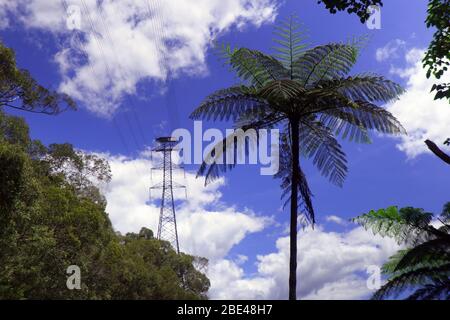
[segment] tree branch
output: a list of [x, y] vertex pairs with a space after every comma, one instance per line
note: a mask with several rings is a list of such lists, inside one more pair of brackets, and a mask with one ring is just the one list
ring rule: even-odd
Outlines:
[[433, 142], [429, 140], [426, 140], [425, 143], [430, 150], [431, 151], [444, 162], [450, 165], [450, 156], [448, 155], [444, 152]]

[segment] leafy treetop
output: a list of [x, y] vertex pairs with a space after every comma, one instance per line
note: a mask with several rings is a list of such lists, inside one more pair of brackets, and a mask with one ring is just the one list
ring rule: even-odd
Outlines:
[[68, 95], [47, 89], [41, 85], [32, 77], [28, 71], [17, 68], [14, 51], [6, 47], [0, 42], [0, 110], [5, 107], [17, 109], [35, 113], [42, 113], [52, 115], [57, 114], [68, 109], [76, 109], [76, 104]]

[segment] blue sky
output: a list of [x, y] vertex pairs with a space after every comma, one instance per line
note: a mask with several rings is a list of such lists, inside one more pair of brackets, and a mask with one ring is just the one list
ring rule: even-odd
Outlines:
[[[201, 42], [189, 49], [191, 54], [205, 56], [172, 70], [168, 74], [139, 77], [131, 86], [136, 89], [135, 93], [114, 98], [115, 86], [98, 91], [103, 100], [112, 101], [114, 112], [100, 114], [95, 108], [95, 99], [85, 99], [82, 91], [78, 97], [80, 108], [75, 112], [69, 112], [53, 117], [15, 112], [11, 112], [25, 117], [30, 125], [32, 136], [46, 143], [70, 142], [80, 149], [107, 154], [113, 162], [124, 163], [123, 157], [134, 159], [141, 171], [139, 160], [145, 147], [151, 145], [156, 136], [169, 134], [175, 128], [192, 128], [193, 124], [188, 118], [191, 111], [211, 92], [234, 84], [238, 81], [217, 58], [210, 49], [209, 41]], [[308, 41], [312, 46], [332, 42], [343, 41], [369, 34], [370, 39], [352, 73], [375, 72], [398, 82], [416, 94], [423, 86], [412, 80], [414, 70], [413, 51], [426, 48], [431, 39], [432, 31], [425, 28], [427, 1], [387, 1], [381, 12], [381, 30], [370, 30], [355, 16], [342, 13], [332, 15], [315, 1], [275, 1], [263, 0], [253, 10], [246, 5], [247, 16], [234, 13], [232, 22], [211, 22], [205, 26], [218, 28], [216, 40], [238, 46], [245, 46], [271, 53], [273, 24], [295, 12], [308, 31]], [[416, 152], [403, 141], [403, 151], [398, 146], [403, 140], [374, 135], [373, 144], [365, 145], [343, 142], [350, 168], [348, 177], [343, 188], [334, 187], [306, 162], [305, 167], [313, 193], [319, 229], [325, 237], [330, 234], [346, 243], [355, 226], [345, 222], [339, 223], [329, 221], [332, 215], [346, 220], [372, 209], [383, 208], [391, 205], [420, 207], [433, 212], [439, 212], [445, 202], [449, 200], [448, 185], [449, 172], [446, 166], [424, 150]], [[212, 278], [228, 263], [242, 272], [235, 280], [235, 289], [228, 294], [232, 297], [283, 297], [283, 293], [276, 295], [266, 294], [272, 280], [276, 283], [278, 278], [263, 271], [263, 262], [282, 253], [281, 244], [289, 214], [281, 211], [279, 182], [270, 177], [260, 175], [258, 166], [242, 166], [226, 176], [226, 181], [220, 187], [220, 200], [206, 204], [201, 210], [218, 211], [230, 206], [237, 212], [249, 212], [258, 217], [270, 217], [271, 221], [257, 231], [248, 229], [220, 259], [221, 266], [211, 273]], [[41, 83], [53, 88], [71, 88], [61, 84], [74, 79], [77, 68], [71, 65], [69, 71], [64, 72], [60, 58], [70, 60], [60, 53], [70, 46], [73, 34], [62, 29], [60, 20], [53, 25], [46, 24], [39, 15], [58, 16], [58, 11], [36, 3], [28, 16], [0, 1], [0, 9], [7, 10], [11, 19], [0, 28], [1, 40], [16, 51], [18, 65], [29, 70]], [[110, 35], [116, 42], [117, 60], [110, 58], [108, 48], [104, 47], [111, 72], [123, 74], [113, 80], [126, 82], [127, 75], [135, 75], [137, 71], [126, 58], [126, 50], [134, 50], [140, 41], [122, 43], [116, 37], [114, 20], [110, 20]], [[437, 140], [449, 133], [434, 130], [414, 120], [414, 114], [420, 116], [420, 111], [408, 112], [401, 104], [391, 107], [401, 115], [407, 115], [404, 119], [413, 133], [430, 132]], [[303, 292], [305, 296], [319, 292], [318, 297], [335, 298], [327, 288], [337, 283], [334, 293], [342, 288], [340, 279], [329, 279], [324, 275], [323, 282], [311, 283], [311, 290]], [[448, 111], [443, 111], [440, 104], [427, 113], [427, 119], [448, 119]], [[359, 298], [367, 296], [367, 292], [355, 289], [354, 293], [342, 297]], [[361, 267], [353, 273], [360, 277], [352, 278], [346, 273], [344, 279], [362, 280]], [[143, 58], [134, 62], [144, 68], [153, 61]], [[212, 6], [199, 1], [197, 10], [210, 10]], [[216, 9], [225, 13], [234, 10], [220, 4]], [[85, 1], [92, 10], [95, 24], [95, 6], [92, 1]], [[92, 36], [92, 29], [86, 28], [82, 31], [83, 36]], [[255, 1], [232, 0], [237, 4], [259, 3]], [[393, 248], [381, 242], [372, 245], [384, 248]], [[104, 39], [109, 36], [100, 29], [96, 29]], [[218, 289], [212, 292], [213, 297], [227, 297], [217, 293]], [[421, 106], [417, 105], [412, 109], [429, 108], [429, 104]], [[419, 134], [412, 146], [424, 137]], [[213, 123], [204, 123], [205, 127], [218, 126]], [[87, 49], [100, 52], [101, 47]], [[419, 96], [429, 95], [423, 89]], [[198, 33], [204, 32], [203, 26], [199, 26]], [[167, 62], [175, 65], [182, 60]], [[176, 54], [167, 49], [166, 55]], [[195, 166], [188, 166], [189, 171], [195, 170]], [[388, 54], [382, 57], [383, 48]], [[219, 279], [214, 284], [221, 286]], [[346, 287], [343, 292], [352, 291]], [[237, 259], [244, 255], [249, 258]]]

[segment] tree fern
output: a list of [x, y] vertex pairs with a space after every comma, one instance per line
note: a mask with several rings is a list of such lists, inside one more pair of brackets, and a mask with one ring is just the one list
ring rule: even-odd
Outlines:
[[[432, 224], [433, 215], [421, 209], [408, 207], [398, 210], [395, 206], [390, 208], [373, 211], [358, 217], [352, 220], [368, 228], [372, 229], [374, 233], [395, 238], [401, 243], [406, 244], [408, 248], [400, 250], [384, 264], [382, 270], [388, 277], [388, 281], [374, 294], [373, 299], [394, 298], [407, 291], [414, 291], [407, 299], [446, 299], [450, 298], [448, 287], [450, 276], [450, 237], [447, 226], [444, 221], [444, 227], [436, 228]], [[444, 208], [444, 212], [448, 207], [448, 203]]]
[[[346, 156], [336, 138], [339, 136], [360, 142], [369, 142], [369, 130], [398, 134], [405, 132], [399, 122], [387, 111], [377, 105], [397, 98], [404, 91], [396, 84], [377, 75], [361, 75], [354, 77], [347, 76], [358, 57], [360, 46], [358, 41], [346, 44], [328, 44], [309, 49], [303, 43], [303, 34], [295, 17], [291, 17], [276, 27], [277, 42], [276, 55], [272, 56], [256, 50], [222, 45], [220, 52], [221, 56], [230, 68], [242, 81], [240, 85], [221, 90], [209, 95], [191, 115], [193, 119], [233, 120], [235, 127], [243, 130], [280, 128], [280, 145], [281, 153], [279, 171], [275, 176], [281, 180], [282, 198], [291, 204], [291, 229], [290, 240], [292, 251], [290, 258], [290, 299], [295, 298], [296, 262], [297, 216], [304, 215], [313, 225], [315, 221], [315, 214], [312, 202], [312, 194], [300, 162], [300, 155], [310, 159], [322, 175], [337, 185], [342, 186], [347, 173]], [[248, 146], [239, 146], [235, 135], [230, 135], [215, 146], [200, 167], [198, 175], [205, 175], [205, 183], [211, 182], [222, 174], [235, 167], [236, 162], [227, 163], [225, 155], [229, 150], [235, 151], [239, 147], [248, 153]]]

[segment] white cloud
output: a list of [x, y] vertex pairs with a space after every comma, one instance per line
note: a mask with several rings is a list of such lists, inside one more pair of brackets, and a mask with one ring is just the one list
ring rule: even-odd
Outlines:
[[271, 291], [276, 285], [274, 278], [257, 276], [249, 277], [245, 277], [245, 274], [242, 268], [232, 261], [223, 259], [223, 260], [217, 262], [208, 269], [207, 275], [211, 282], [211, 287], [209, 291], [209, 297], [212, 299], [246, 299], [255, 300], [266, 299], [271, 296]]
[[376, 55], [376, 60], [380, 62], [394, 58], [398, 58], [398, 51], [406, 46], [406, 42], [400, 39], [396, 39], [389, 42], [383, 47], [377, 49], [376, 52], [375, 57]]
[[302, 299], [307, 300], [322, 300], [326, 299], [333, 300], [355, 300], [369, 297], [370, 293], [367, 287], [366, 280], [360, 277], [354, 275], [350, 275], [338, 280], [331, 282], [327, 282], [320, 288], [302, 297]]
[[235, 262], [237, 265], [241, 265], [248, 261], [248, 256], [239, 254], [235, 260]]
[[[205, 74], [207, 68], [205, 64], [206, 52], [214, 38], [234, 27], [239, 29], [249, 25], [259, 26], [264, 23], [274, 21], [277, 8], [274, 0], [169, 0], [159, 1], [109, 0], [102, 1], [90, 0], [67, 0], [68, 5], [77, 5], [81, 12], [81, 25], [79, 34], [72, 32], [66, 27], [67, 15], [61, 1], [33, 0], [0, 0], [0, 17], [2, 22], [0, 28], [8, 26], [12, 20], [20, 20], [25, 26], [51, 32], [65, 39], [60, 50], [55, 56], [55, 61], [59, 65], [63, 80], [60, 86], [61, 90], [84, 102], [89, 109], [99, 114], [107, 116], [115, 111], [126, 94], [135, 94], [137, 84], [144, 80], [164, 81], [169, 74], [176, 76], [180, 74], [197, 75]], [[5, 17], [10, 15], [10, 21]]]
[[405, 56], [405, 60], [407, 64], [406, 68], [391, 67], [391, 72], [406, 80], [407, 92], [397, 101], [386, 107], [403, 125], [408, 132], [408, 136], [402, 136], [398, 148], [406, 153], [409, 158], [413, 158], [423, 153], [429, 152], [423, 140], [429, 139], [439, 144], [443, 143], [450, 135], [450, 107], [447, 100], [434, 100], [434, 93], [430, 93], [431, 88], [434, 83], [441, 82], [450, 82], [450, 76], [448, 73], [439, 80], [433, 78], [427, 79], [425, 70], [422, 65], [421, 61], [424, 54], [424, 50], [415, 48], [408, 51]]
[[17, 9], [17, 5], [18, 7], [17, 1], [13, 0], [0, 0], [0, 30], [6, 28], [10, 26], [10, 20], [7, 15], [11, 12], [15, 12]]
[[[367, 288], [365, 273], [368, 266], [375, 265], [381, 266], [391, 255], [399, 249], [394, 240], [374, 236], [361, 227], [342, 233], [326, 232], [320, 228], [313, 230], [309, 229], [301, 233], [298, 239], [298, 296], [303, 299], [359, 299], [366, 298], [373, 292]], [[255, 275], [246, 276], [241, 268], [236, 264], [230, 261], [223, 261], [209, 270], [209, 275], [212, 279], [211, 297], [215, 299], [286, 299], [288, 291], [289, 237], [283, 237], [278, 239], [276, 243], [277, 251], [270, 254], [258, 256], [257, 267], [259, 271]]]
[[327, 216], [326, 219], [327, 222], [331, 222], [335, 223], [339, 225], [345, 225], [347, 224], [346, 221], [339, 217], [334, 215], [329, 215], [331, 216]]

